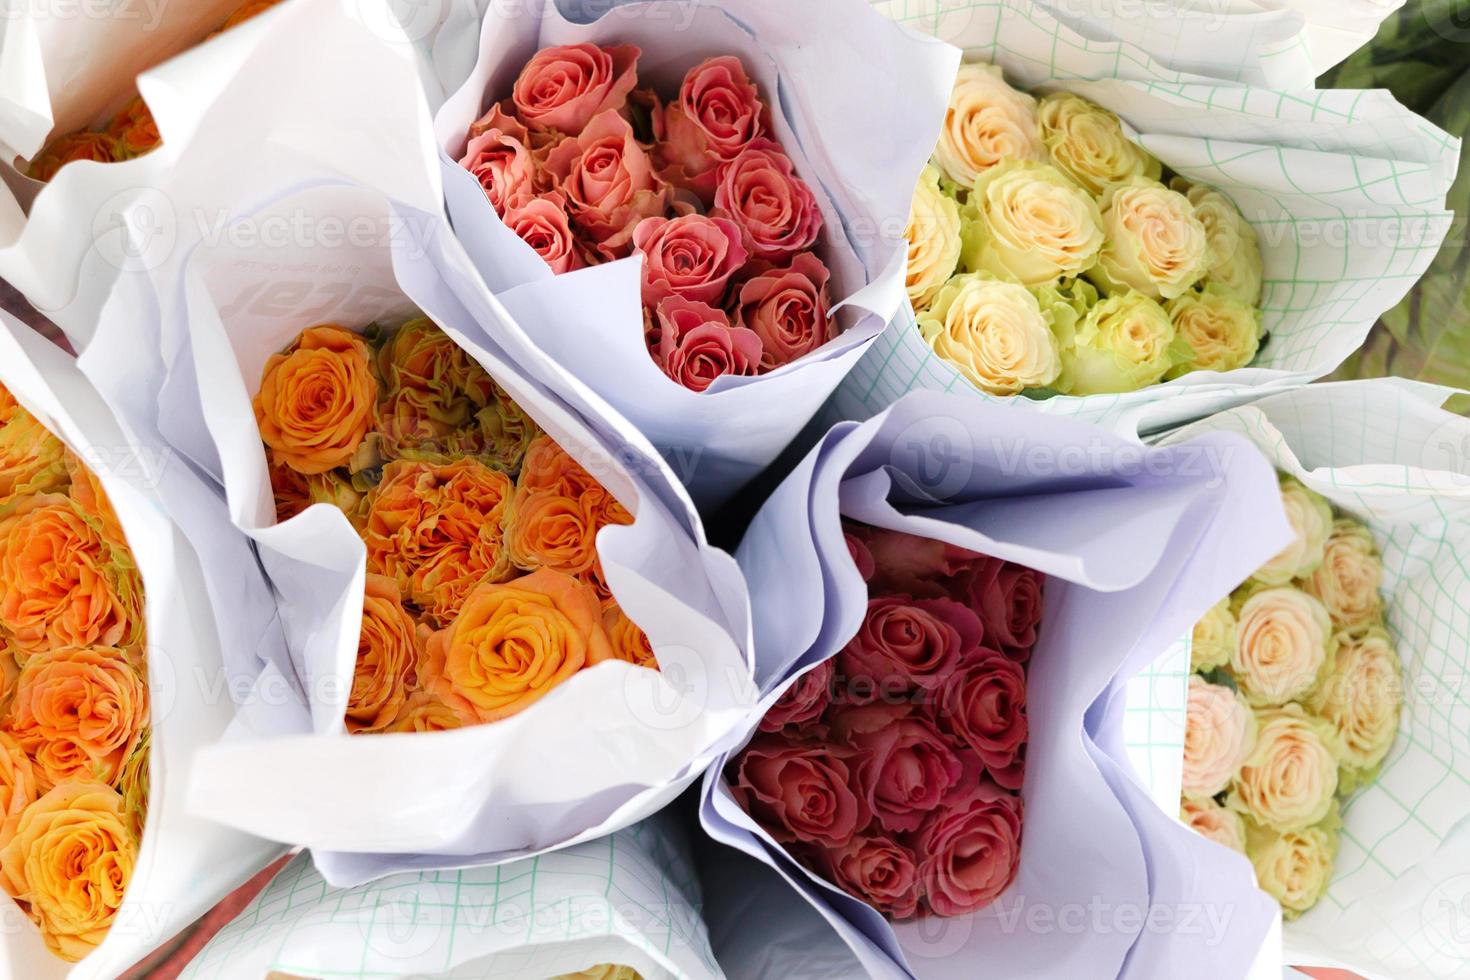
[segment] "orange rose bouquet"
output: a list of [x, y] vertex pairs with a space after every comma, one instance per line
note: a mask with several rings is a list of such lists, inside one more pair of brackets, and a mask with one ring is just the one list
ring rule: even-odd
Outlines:
[[[0, 639], [0, 888], [26, 923], [9, 931], [7, 958], [18, 975], [57, 975], [56, 960], [88, 962], [95, 975], [115, 975], [176, 932], [266, 859], [268, 848], [216, 830], [200, 833], [156, 787], [154, 746], [179, 739], [200, 745], [224, 726], [230, 704], [210, 705], [174, 682], [181, 671], [218, 673], [218, 649], [178, 604], [188, 590], [167, 563], [188, 560], [174, 549], [188, 550], [159, 507], [126, 477], [122, 434], [65, 353], [7, 318], [0, 330]], [[171, 894], [170, 874], [189, 876], [192, 895]], [[155, 599], [155, 587], [179, 597]], [[108, 467], [97, 471], [86, 460], [99, 460]]]

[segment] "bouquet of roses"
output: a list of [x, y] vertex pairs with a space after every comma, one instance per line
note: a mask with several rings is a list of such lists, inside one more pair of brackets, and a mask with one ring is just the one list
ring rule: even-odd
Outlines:
[[[1163, 818], [1128, 772], [1112, 693], [1192, 624], [1214, 596], [1282, 547], [1287, 531], [1270, 466], [1236, 440], [1197, 442], [1166, 458], [1077, 422], [930, 393], [909, 395], [875, 418], [829, 431], [760, 510], [737, 554], [752, 591], [761, 705], [741, 744], [706, 775], [700, 821], [711, 836], [773, 867], [831, 924], [871, 976], [971, 976], [980, 964], [1000, 975], [1026, 975], [1060, 963], [1085, 963], [1100, 976], [1137, 968], [1142, 975], [1166, 975], [1168, 963], [1203, 963], [1211, 974], [1232, 975], [1247, 966], [1275, 913], [1244, 867], [1205, 871], [1218, 848]], [[1031, 905], [1055, 909], [1095, 902], [1137, 909], [1140, 924], [1158, 910], [1211, 900], [1202, 883], [1239, 892], [1228, 936], [1119, 928], [1058, 933], [1013, 929]], [[1154, 877], [1149, 868], [1180, 868], [1179, 875]]]
[[1370, 529], [1349, 515], [1335, 516], [1331, 503], [1292, 478], [1282, 478], [1283, 503], [1296, 535], [1294, 542], [1216, 606], [1194, 628], [1183, 778], [1183, 818], [1203, 833], [1252, 857], [1261, 886], [1279, 900], [1289, 919], [1314, 906], [1328, 883], [1340, 825], [1337, 798], [1374, 779], [1397, 735], [1403, 690], [1401, 661], [1384, 621], [1381, 587], [1383, 567]]
[[[844, 522], [844, 534], [871, 596], [862, 627], [837, 656], [801, 675], [762, 717], [757, 737], [730, 763], [727, 775], [737, 802], [777, 841], [787, 845], [802, 865], [896, 921], [927, 914], [948, 917], [979, 911], [1004, 892], [1015, 876], [1021, 851], [1023, 808], [1021, 797], [1027, 736], [1025, 665], [1036, 642], [1043, 606], [1042, 577], [1030, 569], [912, 535]], [[793, 790], [803, 802], [818, 793], [831, 796], [829, 813], [794, 804]]]

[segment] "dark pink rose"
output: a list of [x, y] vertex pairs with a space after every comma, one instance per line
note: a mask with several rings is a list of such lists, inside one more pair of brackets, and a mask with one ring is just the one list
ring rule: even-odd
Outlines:
[[569, 136], [579, 135], [593, 118], [604, 112], [622, 110], [629, 94], [637, 85], [637, 63], [641, 49], [632, 45], [619, 45], [601, 48], [589, 42], [548, 48], [538, 52], [527, 64], [514, 84], [512, 98], [518, 116], [529, 129], [542, 131], [553, 130]]
[[930, 538], [875, 527], [868, 536], [868, 544], [876, 565], [873, 588], [878, 591], [896, 592], [929, 598], [949, 595], [953, 588], [950, 579], [968, 570], [979, 557], [976, 553]]
[[850, 554], [860, 574], [865, 581], [871, 580], [876, 570], [875, 561], [863, 537], [856, 533], [851, 529], [844, 529], [844, 536]]
[[831, 699], [831, 686], [833, 675], [833, 662], [829, 659], [804, 674], [778, 698], [759, 723], [760, 730], [767, 732], [780, 731], [788, 726], [799, 729], [819, 721]]
[[847, 708], [837, 713], [832, 720], [834, 734], [854, 750], [852, 764], [866, 803], [882, 826], [892, 833], [915, 831], [963, 776], [963, 763], [932, 724], [906, 705], [874, 704], [863, 707]]
[[778, 734], [759, 734], [735, 761], [731, 789], [739, 805], [780, 843], [805, 842], [841, 848], [871, 821], [871, 812], [853, 788], [854, 782], [848, 763], [850, 752], [839, 747], [793, 743]]
[[851, 699], [859, 703], [900, 698], [916, 688], [935, 691], [954, 673], [963, 659], [979, 646], [981, 634], [980, 620], [968, 607], [948, 599], [913, 600], [901, 594], [870, 598], [864, 622], [838, 656], [838, 668]]
[[688, 214], [670, 219], [655, 217], [640, 222], [633, 234], [634, 247], [644, 255], [643, 302], [655, 308], [666, 296], [677, 295], [700, 303], [720, 304], [733, 274], [741, 269], [748, 257], [739, 228], [730, 220]]
[[1028, 735], [1026, 707], [1026, 675], [1021, 665], [996, 652], [983, 650], [971, 657], [947, 683], [941, 698], [932, 705], [938, 727], [977, 755], [996, 783], [1009, 790], [1020, 790], [1024, 769], [1024, 750]]
[[833, 323], [829, 316], [830, 300], [828, 289], [830, 274], [826, 266], [812, 253], [800, 253], [785, 268], [774, 268], [747, 281], [739, 288], [737, 317], [742, 324], [759, 335], [763, 343], [763, 369], [770, 370], [795, 360], [823, 345], [834, 336]]
[[657, 359], [667, 376], [691, 390], [702, 393], [720, 375], [754, 375], [758, 370], [761, 351], [759, 337], [747, 329], [731, 326], [727, 316], [722, 310], [678, 296], [670, 296], [659, 304], [655, 316], [659, 347]]
[[520, 205], [509, 207], [504, 214], [505, 224], [534, 250], [551, 268], [556, 275], [581, 268], [584, 264], [576, 248], [576, 243], [560, 195], [552, 193], [531, 199]]
[[594, 118], [578, 136], [563, 140], [546, 155], [546, 171], [554, 188], [566, 199], [569, 218], [581, 238], [599, 255], [608, 260], [626, 257], [630, 253], [634, 228], [643, 219], [664, 214], [670, 205], [672, 189], [654, 173], [649, 153], [637, 142], [630, 124], [614, 111], [607, 111]]
[[827, 852], [824, 861], [829, 879], [845, 892], [869, 904], [890, 919], [900, 920], [916, 915], [919, 896], [917, 867], [918, 859], [911, 850], [889, 837], [877, 833], [855, 837], [843, 847]]
[[956, 916], [972, 913], [989, 905], [1007, 888], [1016, 875], [1020, 854], [1023, 809], [1021, 798], [985, 781], [953, 795], [925, 821], [916, 838], [915, 851], [924, 857], [918, 870], [929, 908], [939, 916]]
[[694, 191], [707, 201], [712, 200], [715, 189], [716, 168], [722, 163], [732, 161], [754, 140], [764, 135], [768, 127], [767, 110], [754, 83], [750, 81], [739, 58], [726, 56], [709, 59], [688, 72], [681, 87], [679, 100], [666, 107], [662, 121], [662, 141], [659, 148], [659, 161], [669, 181]]
[[470, 135], [465, 154], [458, 162], [478, 180], [492, 206], [503, 216], [506, 208], [522, 204], [536, 194], [537, 166], [530, 148], [528, 136], [524, 126], [496, 105], [470, 128]]
[[1037, 640], [1037, 632], [1042, 617], [1044, 575], [1027, 567], [993, 558], [987, 558], [975, 567], [964, 589], [965, 598], [980, 616], [984, 625], [986, 645], [1000, 650], [1013, 660], [1026, 662]]
[[782, 263], [813, 246], [822, 228], [822, 217], [812, 190], [796, 175], [794, 165], [777, 143], [759, 138], [734, 160], [721, 166], [718, 172], [714, 213], [731, 218], [740, 226], [755, 257]]

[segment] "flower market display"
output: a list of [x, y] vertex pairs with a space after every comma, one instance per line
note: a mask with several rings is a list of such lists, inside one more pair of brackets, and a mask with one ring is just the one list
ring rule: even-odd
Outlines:
[[285, 351], [268, 361], [253, 405], [270, 461], [278, 518], [285, 521], [313, 503], [328, 502], [346, 514], [367, 545], [368, 574], [358, 658], [345, 721], [350, 732], [431, 731], [496, 721], [524, 710], [579, 670], [613, 659], [657, 669], [646, 635], [623, 614], [603, 579], [594, 539], [603, 526], [633, 522], [617, 500], [530, 419], [471, 357], [430, 321], [420, 317], [388, 332], [370, 328], [371, 341], [335, 324], [307, 328]]
[[461, 166], [475, 176], [500, 218], [557, 273], [640, 254], [645, 262], [642, 295], [649, 351], [670, 379], [699, 392], [723, 375], [753, 375], [772, 371], [819, 348], [834, 335], [827, 267], [817, 253], [823, 222], [815, 197], [773, 134], [768, 105], [736, 56], [711, 57], [689, 70], [676, 94], [640, 87], [638, 46], [581, 44], [542, 49], [522, 70], [510, 94], [471, 126]]
[[1159, 161], [1129, 138], [1116, 114], [1076, 94], [1060, 91], [1038, 99], [1008, 85], [997, 65], [966, 63], [960, 70], [933, 161], [916, 190], [909, 228], [908, 292], [924, 341], [982, 391], [997, 395], [1086, 395], [1127, 392], [1195, 371], [1230, 371], [1250, 364], [1261, 341], [1262, 262], [1255, 231], [1228, 198], [1210, 187], [1167, 175]]

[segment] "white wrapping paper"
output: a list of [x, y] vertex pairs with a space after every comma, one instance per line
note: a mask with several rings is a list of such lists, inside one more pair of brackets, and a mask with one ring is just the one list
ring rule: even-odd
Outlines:
[[[1252, 366], [1226, 373], [1197, 372], [1174, 381], [1119, 395], [1009, 399], [1018, 406], [1095, 421], [1121, 432], [1153, 433], [1323, 377], [1361, 344], [1378, 316], [1398, 302], [1432, 260], [1453, 220], [1444, 200], [1458, 165], [1458, 140], [1402, 108], [1387, 91], [1319, 91], [1295, 93], [1190, 80], [1128, 45], [1090, 43], [1037, 6], [1014, 0], [981, 5], [982, 11], [937, 0], [908, 0], [909, 9], [934, 12], [908, 22], [966, 48], [967, 56], [1001, 65], [1011, 83], [1027, 89], [1074, 91], [1117, 112], [1153, 154], [1188, 179], [1213, 186], [1231, 198], [1258, 232], [1264, 264], [1263, 326], [1269, 334]], [[991, 401], [923, 343], [907, 306], [838, 390], [831, 411], [838, 417], [867, 418], [910, 389], [958, 391]]]
[[218, 741], [235, 712], [225, 689], [220, 643], [200, 579], [199, 559], [163, 511], [157, 492], [173, 462], [161, 448], [130, 440], [68, 355], [8, 314], [0, 314], [0, 382], [98, 476], [118, 516], [144, 583], [149, 693], [152, 712], [151, 786], [148, 813], [136, 866], [116, 920], [103, 943], [75, 966], [49, 952], [38, 930], [9, 897], [0, 893], [0, 975], [31, 980], [65, 977], [112, 978], [178, 933], [277, 854], [279, 846], [200, 819], [185, 811], [185, 788], [197, 764], [194, 749]]
[[863, 424], [841, 423], [824, 437], [761, 509], [737, 555], [751, 583], [763, 709], [769, 707], [791, 679], [838, 652], [859, 627], [868, 595], [843, 540], [840, 516], [934, 538], [1033, 567], [1048, 575], [1043, 621], [1028, 675], [1028, 740], [1023, 839], [1018, 879], [988, 908], [968, 917], [889, 924], [870, 908], [799, 868], [737, 805], [724, 782], [723, 760], [706, 775], [700, 819], [711, 836], [771, 865], [832, 924], [872, 976], [938, 980], [988, 974], [1007, 977], [1245, 975], [1274, 916], [1274, 903], [1254, 888], [1252, 876], [1158, 811], [1129, 767], [1111, 692], [1158, 656], [1221, 594], [1289, 540], [1271, 469], [1243, 440], [1202, 438], [1163, 456], [1084, 424], [952, 396], [918, 392]]
[[[914, 185], [934, 142], [957, 62], [954, 49], [902, 30], [858, 0], [807, 0], [799, 4], [774, 4], [760, 0], [657, 0], [614, 6], [591, 24], [572, 24], [553, 3], [489, 8], [483, 24], [478, 61], [467, 80], [438, 111], [434, 120], [449, 211], [457, 233], [481, 274], [513, 312], [527, 305], [560, 311], [530, 332], [535, 342], [632, 420], [666, 455], [702, 505], [721, 503], [774, 458], [813, 415], [903, 302], [905, 248], [902, 237]], [[641, 269], [639, 257], [557, 277], [533, 252], [503, 225], [474, 177], [457, 165], [469, 128], [488, 104], [505, 96], [524, 63], [541, 47], [582, 41], [635, 43], [643, 49], [639, 79], [666, 92], [676, 90], [686, 70], [709, 56], [739, 55], [772, 108], [775, 134], [817, 196], [826, 222], [818, 252], [833, 272], [832, 295], [844, 333], [820, 349], [763, 377], [720, 377], [706, 393], [692, 393], [664, 375], [647, 351], [639, 293]]]

